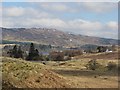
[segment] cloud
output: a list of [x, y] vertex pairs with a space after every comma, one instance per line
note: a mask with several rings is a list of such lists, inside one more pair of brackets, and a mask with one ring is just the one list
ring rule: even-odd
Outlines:
[[0, 18], [2, 15], [2, 5], [0, 3]]
[[[6, 2], [118, 2], [120, 0], [4, 0], [5, 3]], [[0, 0], [2, 3], [3, 0]]]
[[59, 11], [65, 11], [69, 9], [66, 5], [60, 4], [56, 3], [58, 4], [53, 3], [55, 4], [52, 3], [52, 4], [45, 3], [41, 5], [43, 8], [52, 10]]
[[[107, 2], [88, 2], [90, 3], [86, 2], [82, 4], [83, 7], [85, 9], [91, 12], [104, 13], [112, 11], [115, 9], [117, 9], [117, 3]], [[81, 6], [81, 3], [79, 3], [80, 4]]]
[[2, 4], [0, 2], [0, 27], [2, 27]]
[[114, 21], [111, 21], [107, 23], [107, 26], [109, 29], [116, 30], [118, 29], [118, 23]]
[[56, 19], [46, 18], [43, 18], [39, 19], [27, 19], [26, 21], [30, 23], [24, 23], [24, 27], [25, 26], [31, 27], [29, 26], [36, 27], [41, 27], [39, 26], [43, 27], [54, 28], [60, 28], [64, 27], [66, 23], [63, 21], [59, 19], [55, 18]]
[[71, 8], [71, 6], [70, 5], [66, 5], [66, 3], [62, 3], [53, 2], [49, 3], [40, 3], [39, 6], [41, 6], [43, 9], [52, 11], [61, 12], [76, 12], [78, 10], [75, 8]]
[[10, 16], [13, 17], [22, 16], [24, 13], [24, 8], [20, 7], [11, 7], [9, 8], [3, 8], [3, 9], [5, 13], [4, 15]]
[[62, 3], [58, 2], [60, 3], [56, 2], [49, 2], [41, 3], [43, 2], [37, 4], [39, 5], [39, 6], [46, 10], [60, 12], [70, 12], [74, 13], [79, 12], [80, 13], [82, 11], [86, 11], [87, 12], [88, 11], [94, 13], [99, 13], [97, 14], [101, 13], [105, 13], [113, 11], [116, 9], [118, 9], [117, 2], [82, 2], [74, 3], [74, 5], [73, 5], [69, 3], [65, 3], [65, 2]]
[[101, 29], [102, 27], [101, 23], [99, 22], [93, 22], [81, 19], [75, 19], [77, 20], [72, 20], [68, 22], [69, 26], [71, 26], [71, 28], [78, 29], [79, 28], [81, 30], [92, 30]]
[[[75, 29], [88, 31], [86, 30], [93, 30], [93, 31], [98, 29], [98, 30], [102, 29], [102, 24], [99, 22], [93, 22], [81, 19], [77, 19], [71, 20], [66, 21], [58, 18], [38, 18], [40, 19], [34, 18], [25, 18], [27, 19], [23, 18], [19, 18], [18, 21], [20, 22], [15, 22], [14, 25], [14, 27], [18, 26], [19, 24], [20, 26], [34, 27], [38, 26], [37, 27], [43, 26], [41, 27], [46, 27], [59, 29], [66, 30], [73, 30]], [[13, 24], [12, 24], [8, 24], [8, 20], [9, 21], [12, 23], [14, 21], [16, 20], [14, 20], [9, 18], [5, 18], [4, 21], [5, 28], [6, 26], [11, 27], [11, 25], [13, 26]], [[15, 25], [17, 24], [18, 24], [18, 25]]]
[[49, 17], [53, 15], [46, 13], [48, 12], [41, 11], [41, 10], [29, 7], [24, 8], [22, 7], [6, 7], [4, 8], [3, 9], [3, 17], [28, 17], [26, 18], [34, 17], [38, 18], [36, 17], [48, 17], [49, 15]]

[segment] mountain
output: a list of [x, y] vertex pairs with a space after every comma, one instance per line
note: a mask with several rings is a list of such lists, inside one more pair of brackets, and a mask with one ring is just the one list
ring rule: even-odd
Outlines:
[[118, 42], [117, 40], [113, 39], [108, 39], [96, 37], [89, 36], [79, 35], [78, 33], [78, 35], [66, 32], [63, 32], [55, 29], [43, 28], [2, 28], [2, 39], [4, 40], [19, 41], [24, 42], [22, 41], [27, 42], [25, 41], [30, 42], [32, 42], [30, 41], [42, 44], [48, 44], [60, 46], [75, 46], [88, 44], [99, 45], [108, 45], [117, 44]]

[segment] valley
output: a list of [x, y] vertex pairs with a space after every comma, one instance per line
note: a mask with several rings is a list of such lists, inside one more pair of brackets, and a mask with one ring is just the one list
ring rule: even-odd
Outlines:
[[[118, 41], [113, 39], [108, 39], [96, 37], [87, 36], [81, 35], [77, 35], [56, 30], [57, 29], [35, 28], [28, 29], [24, 28], [13, 28], [11, 29], [3, 28], [3, 39], [1, 44], [2, 56], [1, 55], [2, 63], [2, 74], [3, 78], [2, 82], [4, 90], [7, 90], [11, 88], [117, 88], [118, 86], [118, 74], [119, 66], [118, 61], [119, 57], [118, 53], [120, 49], [119, 48]], [[21, 50], [22, 57], [17, 57], [15, 56], [17, 52], [13, 53], [14, 50]], [[37, 55], [36, 57], [34, 51], [37, 51]], [[32, 59], [32, 54], [34, 54]]]

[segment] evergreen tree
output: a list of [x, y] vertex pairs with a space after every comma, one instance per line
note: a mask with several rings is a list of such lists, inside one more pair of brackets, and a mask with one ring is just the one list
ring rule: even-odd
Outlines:
[[19, 58], [23, 58], [23, 51], [21, 50], [21, 46], [19, 46], [18, 51], [17, 50], [18, 56]]
[[9, 57], [19, 58], [23, 58], [23, 50], [22, 52], [20, 45], [18, 49], [16, 44], [13, 48], [14, 49], [10, 49], [7, 53], [11, 56]]
[[32, 60], [34, 56], [34, 49], [35, 51], [34, 44], [32, 42], [30, 45], [29, 53], [27, 57], [27, 60]]
[[14, 58], [18, 58], [17, 47], [17, 45], [15, 45], [12, 50], [12, 55]]
[[37, 48], [35, 51], [35, 56], [39, 56], [39, 52]]
[[35, 44], [31, 43], [29, 51], [29, 53], [31, 53], [35, 50], [34, 45]]
[[38, 60], [40, 56], [39, 55], [39, 51], [36, 49], [35, 48], [33, 60]]
[[29, 60], [38, 60], [39, 58], [39, 51], [36, 49], [35, 48], [33, 43], [30, 44], [29, 54], [26, 59]]

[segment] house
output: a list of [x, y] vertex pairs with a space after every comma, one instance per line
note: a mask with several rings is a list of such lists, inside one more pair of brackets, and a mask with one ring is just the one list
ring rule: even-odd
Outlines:
[[114, 52], [112, 50], [106, 49], [106, 52]]

